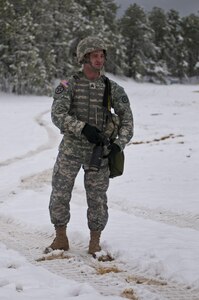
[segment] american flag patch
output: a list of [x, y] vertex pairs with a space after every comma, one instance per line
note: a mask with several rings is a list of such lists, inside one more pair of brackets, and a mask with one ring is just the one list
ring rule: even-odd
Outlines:
[[62, 80], [60, 83], [66, 88], [68, 88], [68, 81], [66, 80]]

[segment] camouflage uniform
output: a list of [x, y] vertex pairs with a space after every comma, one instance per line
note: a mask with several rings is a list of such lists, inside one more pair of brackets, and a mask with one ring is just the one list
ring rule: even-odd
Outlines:
[[[102, 131], [106, 131], [107, 119], [110, 113], [103, 106], [103, 97], [105, 86], [103, 75], [94, 81], [88, 80], [82, 72], [80, 72], [60, 84], [55, 91], [51, 114], [53, 123], [58, 127], [63, 135], [59, 148], [59, 153], [53, 171], [52, 190], [49, 208], [50, 212], [51, 222], [56, 226], [67, 225], [70, 219], [70, 201], [75, 179], [81, 167], [84, 169], [84, 184], [86, 193], [88, 208], [87, 214], [88, 220], [88, 226], [91, 231], [102, 231], [106, 225], [108, 218], [107, 196], [106, 194], [109, 184], [109, 175], [108, 160], [103, 158], [101, 167], [98, 172], [89, 170], [89, 164], [94, 144], [89, 143], [85, 136], [81, 133], [86, 123], [95, 126]], [[120, 122], [118, 137], [115, 142], [123, 149], [133, 135], [133, 119], [128, 98], [123, 88], [111, 80], [112, 103], [115, 113], [119, 116]]]

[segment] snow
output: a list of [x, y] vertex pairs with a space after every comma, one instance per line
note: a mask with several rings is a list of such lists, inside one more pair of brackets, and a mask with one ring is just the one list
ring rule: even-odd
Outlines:
[[[125, 262], [134, 269], [148, 276], [160, 278], [166, 281], [172, 281], [195, 288], [199, 288], [199, 241], [198, 237], [199, 223], [199, 207], [198, 203], [199, 195], [199, 125], [198, 118], [199, 100], [198, 95], [199, 89], [198, 85], [177, 85], [165, 86], [150, 84], [138, 84], [128, 78], [111, 77], [124, 87], [130, 99], [135, 121], [135, 133], [134, 137], [125, 150], [125, 172], [123, 176], [111, 180], [108, 193], [109, 203], [109, 222], [102, 235], [102, 249], [111, 253], [118, 259]], [[1, 109], [0, 116], [1, 155], [0, 160], [0, 218], [28, 228], [31, 232], [41, 231], [49, 234], [53, 233], [53, 227], [49, 220], [48, 205], [51, 188], [49, 175], [54, 164], [61, 136], [50, 120], [50, 110], [52, 99], [48, 97], [24, 96], [16, 96], [1, 93], [0, 102]], [[0, 242], [0, 300], [23, 299], [71, 299], [76, 298], [82, 300], [123, 299], [118, 296], [102, 296], [89, 282], [81, 283], [52, 273], [44, 267], [32, 264], [20, 253]], [[89, 237], [86, 216], [86, 199], [83, 184], [83, 171], [77, 177], [71, 202], [71, 220], [68, 226], [69, 241], [74, 241], [78, 238], [86, 244]], [[143, 299], [148, 299], [144, 294], [140, 292]]]

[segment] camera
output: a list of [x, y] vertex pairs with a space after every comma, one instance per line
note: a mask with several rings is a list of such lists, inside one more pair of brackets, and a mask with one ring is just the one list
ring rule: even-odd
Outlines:
[[102, 141], [98, 144], [94, 146], [90, 162], [89, 166], [89, 170], [95, 171], [99, 171], [103, 157], [104, 145], [108, 145], [110, 141], [108, 140], [110, 139], [106, 138], [103, 134], [100, 134], [101, 140]]
[[103, 152], [103, 146], [101, 145], [95, 145], [93, 149], [93, 150], [89, 166], [89, 169], [93, 171], [99, 171], [101, 164]]

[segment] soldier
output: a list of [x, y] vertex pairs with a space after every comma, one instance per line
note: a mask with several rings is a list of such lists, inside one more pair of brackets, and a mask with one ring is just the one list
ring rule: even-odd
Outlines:
[[[94, 171], [89, 168], [89, 164], [92, 154], [93, 149], [96, 144], [103, 143], [102, 134], [107, 130], [107, 117], [110, 113], [103, 105], [103, 98], [105, 87], [104, 77], [102, 73], [107, 54], [107, 50], [103, 41], [97, 37], [88, 37], [79, 42], [77, 49], [77, 59], [79, 63], [83, 65], [82, 71], [74, 75], [67, 80], [62, 81], [55, 91], [51, 114], [53, 123], [58, 127], [63, 135], [53, 172], [52, 183], [52, 190], [49, 207], [51, 222], [55, 225], [56, 236], [49, 248], [68, 250], [69, 244], [66, 232], [66, 228], [70, 218], [70, 201], [75, 179], [81, 167], [84, 169], [84, 184], [86, 192], [87, 202], [88, 208], [87, 212], [88, 226], [90, 230], [90, 239], [88, 253], [93, 254], [101, 250], [100, 243], [100, 236], [106, 225], [108, 220], [107, 191], [109, 184], [109, 167], [107, 158], [102, 159], [101, 165], [99, 171]], [[121, 151], [133, 136], [133, 117], [128, 98], [123, 88], [115, 82], [111, 80], [111, 90], [112, 98], [111, 105], [119, 119], [119, 125], [117, 137], [112, 144], [108, 147], [110, 151], [109, 155]]]

